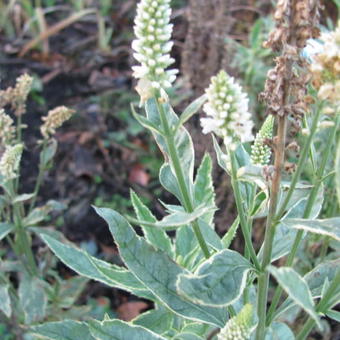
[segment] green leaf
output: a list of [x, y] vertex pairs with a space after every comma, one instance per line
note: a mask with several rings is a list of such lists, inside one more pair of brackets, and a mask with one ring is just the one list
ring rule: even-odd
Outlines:
[[93, 337], [97, 340], [166, 340], [166, 339], [140, 326], [136, 326], [119, 320], [105, 320], [102, 322], [95, 320], [93, 320], [88, 322], [89, 329]]
[[316, 312], [311, 292], [305, 279], [300, 276], [294, 269], [287, 267], [276, 268], [271, 265], [268, 269], [269, 271], [275, 278], [281, 286], [293, 300], [309, 314], [315, 321], [320, 329], [323, 329], [319, 318]]
[[[338, 201], [339, 206], [340, 208], [340, 138], [339, 141], [337, 145], [336, 157], [335, 162], [335, 175], [336, 189]], [[340, 4], [340, 0], [339, 0], [339, 2]]]
[[137, 114], [137, 112], [136, 112], [133, 104], [131, 104], [131, 110], [134, 117], [142, 126], [150, 130], [151, 130], [151, 132], [158, 134], [163, 135], [163, 133], [160, 129], [159, 127], [154, 124], [149, 120], [145, 117], [141, 115]]
[[330, 318], [339, 323], [340, 323], [340, 312], [338, 311], [332, 310], [328, 310], [330, 311], [326, 312], [326, 315]]
[[7, 222], [2, 222], [4, 223], [0, 223], [0, 240], [1, 240], [7, 236], [8, 234], [14, 230], [14, 225], [6, 223]]
[[27, 275], [23, 275], [20, 281], [19, 286], [19, 296], [20, 304], [24, 312], [25, 316], [25, 323], [28, 324], [39, 321], [43, 320], [46, 314], [47, 302], [47, 298], [44, 287], [44, 282], [36, 277], [32, 277]]
[[181, 192], [178, 186], [177, 180], [171, 169], [170, 165], [168, 163], [164, 163], [161, 168], [159, 174], [159, 179], [161, 184], [165, 189], [171, 193], [181, 202], [182, 202], [182, 197]]
[[237, 230], [240, 224], [240, 219], [238, 215], [229, 229], [228, 229], [227, 233], [223, 236], [222, 241], [224, 248], [228, 249], [231, 243], [235, 237], [237, 232]]
[[48, 143], [47, 147], [45, 149], [44, 148], [40, 154], [40, 161], [43, 167], [46, 168], [51, 160], [52, 160], [56, 153], [57, 147], [57, 142], [53, 137]]
[[[141, 224], [146, 240], [150, 242], [153, 246], [161, 250], [165, 251], [168, 255], [172, 257], [173, 253], [172, 244], [170, 239], [163, 229], [145, 226]], [[135, 192], [131, 191], [130, 193], [132, 205], [133, 205], [135, 213], [138, 219], [144, 221], [153, 223], [157, 223], [156, 219], [148, 208], [144, 205]]]
[[230, 165], [227, 164], [227, 155], [224, 153], [222, 151], [214, 135], [212, 135], [214, 148], [216, 153], [217, 159], [217, 161], [220, 167], [230, 175]]
[[286, 219], [281, 222], [287, 226], [287, 227], [302, 230], [306, 230], [306, 231], [322, 235], [329, 236], [339, 241], [340, 241], [340, 217], [333, 217], [335, 218], [323, 219], [324, 220], [319, 219], [315, 220], [307, 219], [300, 219], [298, 218]]
[[193, 333], [187, 332], [181, 332], [181, 333], [174, 335], [176, 336], [171, 339], [173, 340], [204, 340], [206, 339]]
[[[195, 205], [196, 207], [202, 204], [206, 206], [216, 208], [215, 201], [215, 195], [211, 173], [212, 171], [212, 163], [211, 158], [209, 154], [205, 154], [202, 161], [200, 166], [198, 169], [194, 184], [194, 193]], [[214, 211], [213, 211], [206, 214], [203, 218], [208, 224], [212, 225], [214, 215]]]
[[133, 229], [122, 216], [110, 209], [104, 208], [96, 208], [97, 213], [106, 221], [119, 249], [121, 257], [127, 266], [138, 279], [169, 308], [176, 313], [190, 319], [198, 320], [215, 325], [219, 327], [223, 326], [226, 320], [227, 313], [224, 309], [199, 306], [178, 296], [176, 289], [176, 280], [179, 275], [188, 273], [184, 269], [180, 267], [165, 254], [149, 245], [143, 238], [137, 236]]
[[61, 340], [96, 340], [90, 333], [88, 328], [87, 323], [70, 320], [65, 320], [60, 322], [50, 322], [35, 326], [30, 328], [30, 333], [31, 333], [40, 339]]
[[133, 320], [133, 324], [141, 326], [146, 328], [158, 334], [163, 334], [169, 331], [172, 327], [174, 320], [175, 314], [170, 311], [166, 308], [158, 308], [143, 313]]
[[22, 194], [15, 197], [12, 201], [12, 203], [24, 202], [25, 201], [29, 200], [35, 196], [35, 194], [33, 193], [24, 193], [26, 194]]
[[273, 322], [266, 332], [265, 340], [294, 340], [295, 338], [294, 334], [291, 330], [286, 324], [279, 322]]
[[207, 95], [205, 94], [199, 97], [190, 104], [189, 104], [180, 117], [180, 118], [175, 128], [176, 130], [180, 127], [192, 117], [202, 106], [207, 100]]
[[[174, 145], [176, 149], [182, 169], [186, 170], [185, 171], [185, 177], [186, 183], [190, 191], [192, 187], [194, 167], [194, 149], [192, 141], [190, 136], [186, 129], [183, 126], [177, 130], [173, 139]], [[155, 98], [151, 98], [146, 102], [145, 107], [147, 117], [154, 125], [158, 126], [162, 126], [156, 100]], [[168, 102], [164, 103], [159, 104], [163, 109], [168, 122], [170, 126], [170, 128], [174, 128], [178, 122], [178, 118], [176, 114], [173, 110]], [[155, 139], [158, 145], [165, 156], [166, 161], [169, 157], [167, 155], [169, 154], [168, 147], [164, 137], [158, 134], [154, 134]], [[174, 174], [173, 164], [170, 163], [171, 169]]]
[[9, 284], [0, 284], [0, 302], [1, 300], [0, 307], [0, 311], [2, 311], [9, 319], [10, 317], [12, 312], [11, 303], [9, 292]]
[[247, 273], [252, 267], [248, 261], [238, 253], [234, 251], [226, 249], [214, 255], [199, 266], [194, 274], [183, 274], [179, 276], [177, 283], [177, 288], [180, 294], [192, 301], [199, 304], [210, 306], [226, 306], [231, 304], [237, 300], [242, 293], [246, 283]]
[[164, 217], [161, 221], [155, 222], [150, 222], [143, 220], [137, 220], [129, 217], [131, 223], [140, 225], [145, 227], [149, 227], [160, 230], [164, 229], [165, 230], [171, 230], [175, 229], [184, 225], [188, 225], [207, 213], [208, 212], [215, 209], [208, 207], [207, 208], [197, 207], [193, 212], [189, 213], [182, 211], [178, 211]]
[[320, 264], [311, 271], [304, 276], [304, 280], [305, 279], [309, 287], [314, 298], [318, 298], [322, 296], [322, 289], [326, 280], [330, 282], [333, 280], [337, 271], [340, 267], [340, 258], [332, 261], [328, 261]]
[[50, 236], [41, 234], [40, 236], [57, 257], [66, 265], [79, 274], [94, 280], [107, 284], [107, 285], [128, 291], [138, 296], [144, 297], [148, 299], [154, 300], [153, 296], [148, 291], [131, 273], [124, 268], [114, 265], [108, 263], [91, 256], [85, 251], [74, 246], [70, 243], [66, 244], [61, 242]]

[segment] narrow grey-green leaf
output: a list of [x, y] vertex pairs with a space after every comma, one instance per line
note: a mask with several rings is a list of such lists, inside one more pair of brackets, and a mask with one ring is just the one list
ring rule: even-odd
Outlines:
[[184, 269], [180, 267], [165, 254], [149, 245], [143, 238], [138, 237], [133, 229], [121, 215], [111, 209], [103, 208], [96, 208], [97, 213], [108, 223], [111, 232], [118, 246], [122, 258], [126, 265], [141, 282], [147, 287], [169, 308], [176, 313], [192, 320], [198, 320], [221, 327], [225, 324], [227, 315], [225, 309], [199, 306], [179, 296], [176, 291], [176, 280], [179, 275], [188, 273]]
[[152, 294], [148, 293], [148, 291], [131, 273], [124, 268], [114, 265], [108, 263], [91, 256], [85, 251], [74, 246], [70, 243], [66, 244], [59, 241], [48, 235], [39, 235], [58, 258], [66, 265], [79, 274], [89, 278], [106, 284], [110, 286], [118, 288], [132, 292], [136, 295], [150, 299], [152, 299]]
[[[209, 154], [205, 154], [199, 168], [198, 167], [197, 173], [194, 184], [194, 192], [195, 206], [200, 206], [198, 205], [204, 204], [209, 207], [215, 207], [215, 194], [213, 185], [212, 174], [211, 176], [212, 168], [212, 163], [211, 158]], [[214, 215], [214, 210], [204, 215], [206, 216], [202, 217], [208, 224], [212, 224]]]
[[133, 105], [132, 103], [131, 105], [131, 110], [134, 117], [142, 126], [150, 130], [155, 133], [163, 135], [161, 134], [163, 134], [159, 127], [154, 124], [145, 117], [141, 115], [137, 114]]
[[339, 206], [340, 208], [340, 138], [337, 144], [337, 147], [335, 165], [335, 175], [336, 189], [338, 201]]
[[133, 320], [132, 323], [146, 328], [156, 333], [161, 335], [169, 331], [172, 327], [174, 320], [175, 314], [166, 308], [158, 308], [143, 313]]
[[12, 202], [13, 203], [23, 202], [29, 200], [35, 196], [35, 194], [33, 193], [24, 193], [26, 194], [21, 194], [15, 197]]
[[194, 302], [200, 304], [210, 306], [226, 306], [231, 304], [238, 299], [242, 293], [246, 283], [247, 273], [252, 267], [248, 261], [238, 253], [234, 251], [226, 249], [214, 255], [199, 266], [194, 274], [183, 274], [179, 276], [177, 283], [178, 292]]
[[172, 339], [173, 340], [204, 340], [206, 339], [193, 333], [187, 332], [182, 332], [180, 333], [175, 335]]
[[9, 319], [12, 311], [10, 298], [9, 291], [9, 285], [7, 284], [0, 284], [0, 309]]
[[229, 167], [227, 163], [227, 155], [224, 153], [222, 151], [214, 135], [212, 135], [214, 148], [216, 153], [218, 165], [229, 174], [230, 174], [230, 171], [228, 167]]
[[193, 116], [201, 107], [207, 100], [207, 95], [205, 94], [199, 97], [187, 106], [187, 107], [181, 115], [177, 124], [176, 129], [177, 129], [181, 126]]
[[88, 321], [88, 326], [91, 333], [93, 337], [97, 340], [165, 340], [167, 339], [143, 327], [135, 325], [118, 320], [105, 320], [102, 322], [96, 320]]
[[227, 233], [223, 236], [222, 241], [224, 248], [228, 249], [231, 243], [235, 237], [236, 235], [236, 233], [240, 223], [240, 219], [238, 215], [228, 230]]
[[[166, 232], [160, 228], [148, 227], [141, 224], [145, 237], [152, 245], [161, 250], [165, 251], [168, 255], [172, 257], [173, 253], [172, 244], [170, 239]], [[137, 219], [153, 223], [157, 223], [157, 219], [153, 215], [149, 209], [144, 205], [135, 192], [131, 191], [130, 196], [131, 196], [131, 200]]]
[[268, 269], [271, 274], [273, 275], [280, 285], [294, 301], [308, 313], [315, 321], [320, 329], [322, 329], [321, 323], [319, 318], [316, 312], [311, 292], [305, 279], [300, 276], [295, 270], [289, 267], [276, 268], [271, 265]]
[[179, 201], [183, 203], [182, 201], [182, 197], [181, 192], [178, 186], [177, 180], [171, 169], [170, 165], [168, 163], [164, 163], [161, 168], [159, 174], [159, 178], [160, 182], [164, 188], [175, 196]]
[[1, 240], [5, 237], [13, 230], [14, 230], [14, 225], [6, 223], [7, 222], [2, 222], [4, 223], [0, 223], [0, 240]]
[[332, 310], [328, 310], [330, 311], [326, 312], [326, 315], [330, 318], [339, 323], [340, 323], [340, 312], [338, 311]]
[[40, 279], [26, 275], [23, 276], [20, 281], [19, 288], [19, 296], [20, 304], [24, 312], [25, 316], [25, 323], [28, 324], [39, 321], [43, 320], [46, 314], [47, 302], [47, 298], [44, 287], [44, 283]]
[[305, 279], [311, 291], [313, 298], [317, 298], [321, 297], [322, 289], [326, 280], [331, 283], [336, 273], [340, 268], [340, 259], [336, 259], [336, 260], [324, 262], [320, 264], [311, 271], [304, 276], [304, 280]]
[[282, 222], [288, 227], [303, 230], [317, 234], [329, 236], [339, 241], [340, 241], [340, 217], [335, 217], [333, 218], [312, 220], [310, 219], [298, 219], [300, 218], [284, 219]]
[[58, 322], [48, 322], [40, 325], [34, 326], [30, 328], [30, 332], [39, 339], [62, 340], [96, 340], [91, 334], [86, 323], [70, 320], [65, 320]]
[[286, 324], [279, 322], [273, 322], [271, 326], [267, 329], [266, 333], [265, 340], [294, 340], [295, 338], [294, 334], [291, 330]]

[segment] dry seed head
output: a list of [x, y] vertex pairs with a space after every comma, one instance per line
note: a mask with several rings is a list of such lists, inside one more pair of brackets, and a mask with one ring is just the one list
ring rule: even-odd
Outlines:
[[26, 109], [26, 102], [27, 98], [32, 86], [33, 80], [33, 79], [30, 75], [26, 74], [23, 75], [19, 77], [18, 77], [16, 81], [16, 85], [12, 92], [12, 105], [14, 109], [17, 116], [19, 116], [25, 113]]
[[9, 180], [17, 177], [21, 158], [23, 150], [23, 145], [21, 144], [16, 144], [18, 145], [11, 146], [7, 146], [4, 153], [1, 158], [0, 163], [0, 174], [7, 180]]
[[42, 118], [44, 122], [40, 129], [42, 134], [43, 135], [45, 139], [47, 139], [52, 135], [55, 133], [56, 129], [60, 127], [66, 121], [71, 118], [75, 111], [68, 108], [64, 106], [61, 106], [49, 111], [47, 116]]
[[15, 128], [13, 124], [14, 123], [12, 118], [8, 115], [7, 115], [3, 109], [0, 109], [0, 147], [4, 147], [11, 144], [12, 143], [15, 136]]

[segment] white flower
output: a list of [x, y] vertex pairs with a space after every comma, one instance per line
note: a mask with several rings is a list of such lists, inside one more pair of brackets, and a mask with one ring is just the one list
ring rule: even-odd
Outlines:
[[237, 316], [231, 318], [217, 336], [219, 340], [248, 340], [250, 336], [252, 330], [253, 308], [251, 304], [246, 304], [242, 309]]
[[141, 0], [137, 7], [137, 14], [135, 20], [134, 31], [137, 39], [132, 42], [132, 49], [136, 52], [132, 55], [141, 64], [132, 67], [134, 77], [138, 79], [144, 79], [149, 81], [157, 88], [168, 88], [175, 81], [178, 70], [174, 69], [170, 70], [166, 70], [167, 67], [174, 63], [174, 59], [169, 56], [174, 42], [170, 41], [173, 25], [169, 23], [171, 13], [170, 0]]
[[249, 100], [246, 95], [232, 77], [228, 76], [225, 71], [220, 71], [217, 76], [212, 77], [210, 87], [206, 90], [208, 101], [204, 106], [203, 109], [209, 117], [200, 119], [204, 134], [212, 132], [218, 136], [223, 138], [224, 142], [227, 147], [232, 147], [232, 144], [236, 141], [246, 142], [254, 140], [253, 139], [252, 129], [254, 125], [251, 119], [251, 115], [248, 110], [248, 104]]
[[5, 151], [1, 158], [0, 163], [0, 174], [7, 180], [13, 179], [13, 178], [17, 177], [21, 158], [23, 150], [23, 145], [21, 144], [16, 144], [18, 145], [11, 146], [7, 146]]
[[0, 142], [1, 146], [5, 146], [11, 144], [14, 139], [15, 133], [15, 129], [13, 119], [8, 115], [7, 115], [3, 109], [0, 109]]

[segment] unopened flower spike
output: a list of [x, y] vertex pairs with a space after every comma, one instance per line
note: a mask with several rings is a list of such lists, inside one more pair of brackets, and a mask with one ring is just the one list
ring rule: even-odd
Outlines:
[[61, 106], [49, 111], [47, 116], [42, 118], [44, 122], [40, 129], [42, 134], [45, 139], [47, 139], [52, 135], [54, 134], [57, 128], [58, 128], [74, 114], [74, 110], [72, 110], [64, 106]]
[[246, 304], [239, 313], [239, 314], [229, 320], [225, 326], [218, 335], [218, 340], [248, 340], [251, 334], [253, 326], [252, 324], [253, 316], [253, 306], [250, 304]]
[[251, 119], [251, 114], [248, 110], [248, 104], [249, 100], [247, 96], [242, 90], [241, 86], [237, 84], [233, 78], [229, 76], [223, 69], [217, 76], [212, 77], [210, 87], [206, 90], [208, 101], [204, 106], [203, 109], [209, 117], [200, 119], [204, 134], [212, 132], [223, 139], [227, 148], [232, 148], [236, 142], [245, 142], [252, 141], [253, 139], [252, 129], [254, 125]]
[[264, 122], [260, 130], [257, 134], [253, 145], [252, 146], [251, 159], [253, 164], [258, 165], [266, 165], [269, 163], [271, 155], [271, 148], [265, 144], [265, 139], [272, 139], [273, 133], [274, 117], [271, 115], [269, 115]]
[[21, 144], [16, 144], [18, 145], [11, 146], [7, 146], [4, 153], [3, 154], [0, 161], [0, 174], [7, 180], [9, 180], [17, 177], [22, 154], [23, 150], [23, 145]]
[[132, 42], [132, 47], [135, 52], [133, 57], [141, 64], [132, 68], [134, 77], [141, 80], [148, 80], [154, 88], [169, 88], [176, 78], [177, 69], [166, 70], [167, 67], [174, 63], [174, 59], [169, 56], [174, 42], [170, 41], [173, 26], [170, 22], [171, 9], [170, 6], [170, 0], [141, 0], [137, 7], [137, 14], [135, 20], [134, 32], [137, 38]]
[[15, 87], [13, 90], [13, 103], [15, 107], [15, 114], [18, 116], [22, 115], [26, 110], [26, 101], [32, 86], [33, 80], [31, 76], [27, 74], [24, 74], [17, 78]]
[[13, 119], [8, 115], [7, 115], [3, 109], [0, 109], [0, 147], [4, 147], [11, 144], [14, 139], [15, 135], [15, 129]]

